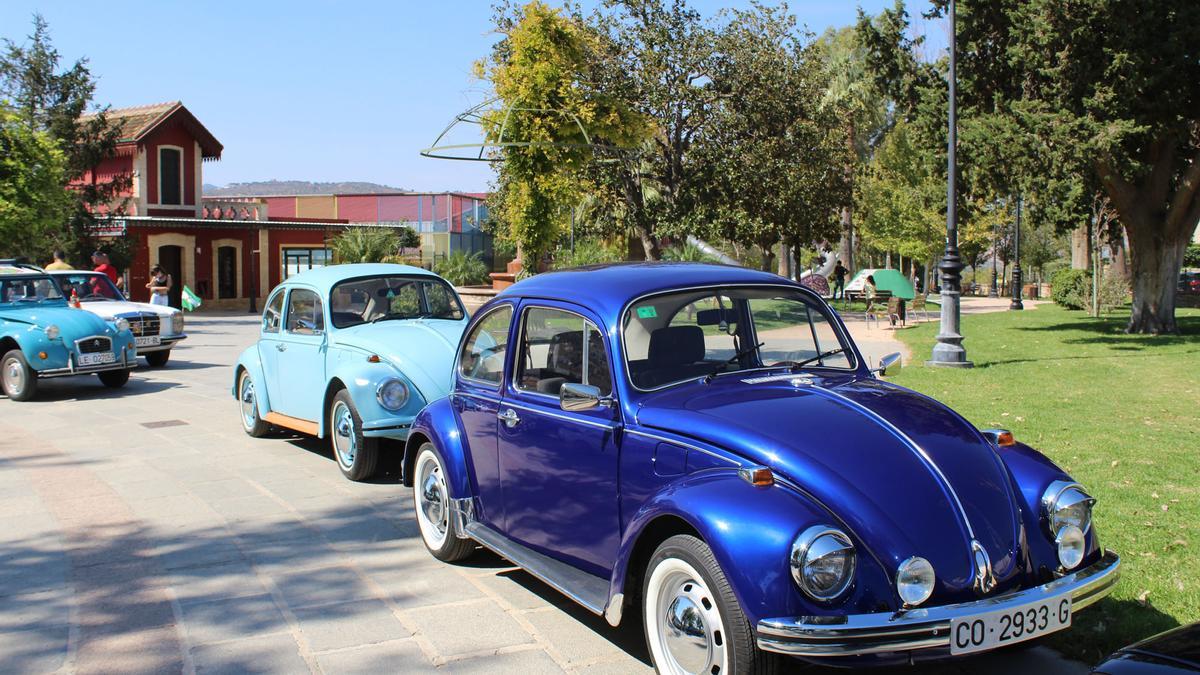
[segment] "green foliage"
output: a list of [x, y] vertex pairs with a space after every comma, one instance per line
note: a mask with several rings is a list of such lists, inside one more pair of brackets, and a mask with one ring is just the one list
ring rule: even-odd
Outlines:
[[1189, 244], [1185, 251], [1183, 265], [1187, 267], [1200, 267], [1200, 244], [1192, 243], [1194, 244]]
[[589, 265], [621, 261], [626, 258], [626, 253], [620, 246], [609, 244], [599, 240], [577, 240], [573, 252], [568, 249], [559, 249], [554, 256], [553, 269], [565, 269]]
[[1091, 273], [1087, 270], [1067, 268], [1055, 272], [1051, 280], [1051, 292], [1052, 298], [1055, 303], [1068, 309], [1084, 309], [1091, 306], [1080, 300], [1085, 296], [1090, 297], [1091, 285]]
[[[51, 40], [47, 23], [41, 16], [34, 14], [33, 31], [24, 45], [6, 39], [0, 59], [0, 97], [10, 100], [17, 120], [29, 130], [44, 132], [54, 141], [63, 154], [65, 166], [63, 186], [71, 184], [72, 206], [55, 238], [58, 244], [66, 248], [71, 261], [80, 267], [87, 264], [91, 252], [102, 245], [95, 233], [97, 226], [109, 216], [123, 214], [126, 200], [119, 196], [131, 186], [131, 175], [119, 175], [108, 180], [82, 181], [83, 175], [105, 159], [114, 156], [120, 130], [109, 122], [104, 111], [84, 117], [92, 103], [96, 83], [84, 58], [64, 70], [59, 70], [60, 57]], [[123, 267], [121, 258], [131, 256], [133, 245], [130, 241], [118, 239], [105, 242], [102, 246], [112, 250], [115, 264]], [[26, 251], [32, 257], [41, 257], [49, 251]]]
[[62, 239], [65, 222], [69, 216], [74, 196], [65, 188], [66, 160], [64, 154], [47, 132], [33, 130], [21, 123], [16, 114], [0, 100], [0, 257], [29, 257], [33, 262], [44, 263], [48, 258], [48, 254]]
[[[1129, 286], [1125, 279], [1115, 274], [1109, 273], [1103, 273], [1097, 281], [1096, 295], [1098, 302], [1094, 307], [1102, 314], [1112, 311], [1126, 304], [1129, 294]], [[1064, 303], [1059, 303], [1066, 307], [1077, 309], [1083, 309], [1091, 313], [1093, 308], [1093, 283], [1092, 274], [1085, 270], [1074, 270], [1085, 273], [1083, 283], [1074, 283], [1069, 286], [1068, 295]]]
[[455, 286], [468, 286], [486, 284], [489, 280], [489, 271], [486, 265], [480, 258], [480, 253], [467, 254], [460, 250], [452, 253], [445, 259], [435, 264], [434, 271]]
[[395, 229], [397, 237], [397, 243], [400, 248], [419, 248], [421, 244], [420, 234], [414, 228], [407, 226], [403, 226]]
[[917, 145], [909, 123], [900, 121], [885, 137], [856, 186], [856, 201], [860, 217], [859, 229], [866, 243], [879, 250], [896, 252], [907, 257], [932, 258], [943, 245], [945, 236], [945, 183], [929, 166], [925, 154]]
[[387, 227], [350, 227], [327, 242], [339, 263], [366, 263], [383, 262], [388, 258], [395, 255], [399, 248], [400, 240], [395, 229]]
[[662, 260], [681, 262], [688, 262], [711, 263], [718, 262], [718, 259], [706, 253], [697, 246], [688, 242], [683, 243], [683, 244], [664, 249], [662, 253]]

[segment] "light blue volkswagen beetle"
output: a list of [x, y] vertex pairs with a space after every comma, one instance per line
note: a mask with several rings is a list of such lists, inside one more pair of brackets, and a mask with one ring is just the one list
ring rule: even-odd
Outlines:
[[412, 420], [425, 404], [446, 396], [451, 384], [452, 360], [468, 317], [454, 288], [438, 275], [416, 267], [390, 264], [345, 264], [316, 269], [291, 277], [275, 289], [267, 300], [258, 341], [242, 353], [236, 365], [233, 390], [245, 432], [257, 438], [274, 426], [329, 439], [340, 470], [349, 480], [366, 480], [378, 470], [386, 445], [403, 453], [403, 443], [387, 444], [386, 439], [406, 440]]
[[125, 318], [109, 322], [87, 311], [70, 307], [56, 282], [40, 268], [4, 259], [0, 264], [0, 385], [10, 400], [25, 401], [34, 397], [41, 379], [95, 373], [104, 385], [115, 388], [125, 386], [136, 363], [134, 339]]

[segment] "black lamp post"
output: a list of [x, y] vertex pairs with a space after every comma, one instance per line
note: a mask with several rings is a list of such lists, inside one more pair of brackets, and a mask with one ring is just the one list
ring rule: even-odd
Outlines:
[[249, 302], [248, 313], [254, 314], [258, 314], [257, 301], [257, 280], [258, 276], [257, 271], [257, 258], [260, 251], [253, 247], [258, 238], [258, 231], [256, 227], [253, 231], [254, 240], [251, 244], [251, 251], [249, 269], [250, 274], [249, 283]]
[[1023, 310], [1022, 293], [1022, 272], [1020, 266], [1020, 226], [1022, 199], [1018, 195], [1014, 237], [1014, 266], [1012, 274], [1012, 288], [1010, 310]]
[[965, 348], [961, 344], [964, 338], [960, 333], [960, 319], [961, 273], [963, 266], [957, 247], [956, 140], [956, 8], [954, 0], [949, 1], [950, 28], [949, 51], [948, 179], [947, 186], [947, 231], [945, 253], [938, 266], [943, 276], [941, 299], [940, 331], [927, 366], [972, 367], [972, 363], [967, 360]]
[[998, 223], [994, 222], [993, 227], [993, 244], [991, 253], [992, 263], [992, 279], [988, 296], [991, 298], [999, 298], [997, 260], [998, 228]]

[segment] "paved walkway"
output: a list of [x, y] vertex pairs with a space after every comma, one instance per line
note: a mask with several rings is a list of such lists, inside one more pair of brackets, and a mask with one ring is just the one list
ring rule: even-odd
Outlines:
[[[638, 673], [650, 670], [639, 626], [614, 629], [497, 557], [481, 553], [464, 566], [438, 563], [422, 548], [411, 513], [411, 494], [393, 478], [362, 485], [343, 480], [323, 442], [285, 437], [252, 439], [242, 434], [230, 394], [231, 366], [240, 350], [255, 340], [256, 317], [203, 315], [189, 318], [189, 337], [164, 370], [138, 370], [124, 390], [105, 390], [94, 377], [46, 381], [37, 401], [21, 404], [0, 400], [0, 673], [184, 672], [372, 673], [387, 672], [516, 673]], [[1087, 672], [1041, 648], [1006, 651], [932, 670], [939, 673]]]

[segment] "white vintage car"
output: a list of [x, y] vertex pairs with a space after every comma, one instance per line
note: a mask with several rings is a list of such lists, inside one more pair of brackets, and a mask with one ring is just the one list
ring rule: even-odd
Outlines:
[[82, 270], [48, 272], [58, 283], [65, 298], [69, 300], [76, 294], [82, 308], [107, 320], [114, 321], [119, 318], [127, 320], [135, 340], [137, 354], [146, 358], [151, 367], [165, 366], [169, 359], [171, 349], [180, 341], [186, 338], [184, 331], [184, 317], [181, 310], [170, 307], [129, 301], [104, 273]]

